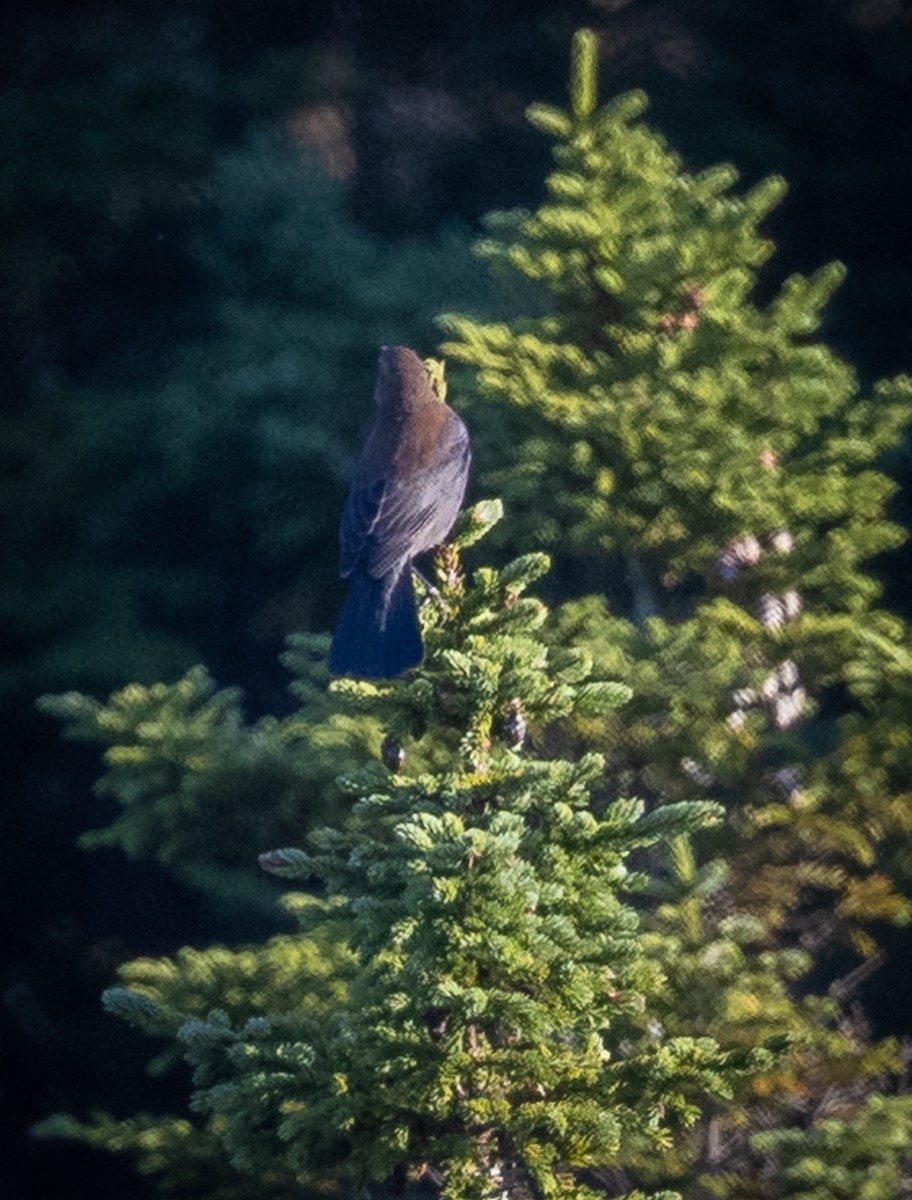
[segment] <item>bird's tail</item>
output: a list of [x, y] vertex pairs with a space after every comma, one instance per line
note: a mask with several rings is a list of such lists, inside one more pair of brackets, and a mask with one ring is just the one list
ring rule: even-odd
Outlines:
[[374, 579], [363, 570], [352, 573], [348, 594], [333, 637], [329, 666], [334, 674], [368, 678], [391, 678], [418, 664], [424, 654], [418, 623], [416, 605], [410, 570], [407, 566], [390, 586], [389, 578]]

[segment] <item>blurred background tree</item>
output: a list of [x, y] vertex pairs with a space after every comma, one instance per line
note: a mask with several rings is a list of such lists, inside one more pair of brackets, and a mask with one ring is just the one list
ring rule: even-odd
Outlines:
[[[799, 7], [774, 0], [587, 0], [494, 5], [468, 0], [430, 7], [418, 0], [327, 3], [170, 0], [155, 7], [115, 0], [73, 6], [44, 0], [5, 5], [0, 20], [0, 134], [4, 148], [0, 263], [2, 514], [0, 633], [9, 804], [3, 807], [2, 897], [8, 933], [0, 1032], [10, 1047], [0, 1102], [6, 1127], [15, 1132], [50, 1108], [127, 1091], [126, 1110], [148, 1086], [111, 1057], [94, 998], [122, 957], [240, 933], [165, 873], [105, 850], [87, 857], [71, 848], [75, 836], [117, 814], [111, 797], [92, 797], [93, 758], [65, 745], [32, 707], [36, 693], [78, 686], [97, 692], [179, 673], [203, 657], [221, 685], [243, 684], [253, 717], [286, 704], [273, 652], [291, 627], [327, 628], [336, 605], [334, 509], [369, 400], [377, 338], [389, 334], [433, 350], [432, 316], [442, 308], [494, 315], [499, 305], [530, 306], [491, 287], [465, 254], [470, 227], [485, 210], [538, 202], [548, 147], [523, 121], [530, 100], [562, 101], [569, 34], [582, 23], [600, 29], [608, 93], [641, 86], [652, 96], [652, 117], [696, 171], [719, 158], [737, 161], [746, 184], [782, 171], [792, 192], [767, 224], [781, 251], [758, 285], [774, 291], [779, 276], [837, 257], [850, 271], [828, 312], [827, 337], [869, 380], [909, 366], [910, 334], [904, 305], [912, 264], [903, 240], [909, 191], [912, 17], [892, 0], [813, 0]], [[4, 1160], [6, 1195], [37, 1195], [53, 1175], [55, 1152]], [[907, 612], [908, 549], [878, 563], [889, 605]], [[325, 419], [318, 476], [295, 479], [295, 452], [316, 435]], [[894, 791], [908, 764], [892, 723], [880, 729]], [[304, 273], [330, 264], [331, 295]], [[906, 487], [891, 510], [906, 527], [911, 520]], [[93, 1162], [95, 1195], [109, 1186], [108, 1168]], [[910, 468], [900, 451], [888, 465], [905, 482]]]

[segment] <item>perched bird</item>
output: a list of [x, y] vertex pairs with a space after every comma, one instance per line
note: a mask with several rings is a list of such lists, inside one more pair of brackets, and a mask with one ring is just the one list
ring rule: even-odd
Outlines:
[[357, 463], [340, 526], [340, 576], [350, 578], [349, 590], [333, 639], [330, 662], [333, 673], [368, 678], [390, 678], [421, 662], [423, 652], [411, 575], [411, 560], [442, 542], [454, 524], [463, 499], [471, 456], [468, 434], [463, 422], [439, 395], [424, 363], [413, 350], [403, 346], [383, 346], [380, 350], [375, 398], [378, 414]]

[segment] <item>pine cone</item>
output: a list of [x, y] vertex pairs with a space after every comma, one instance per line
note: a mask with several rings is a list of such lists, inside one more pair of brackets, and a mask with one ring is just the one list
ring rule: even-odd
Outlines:
[[503, 738], [509, 749], [516, 750], [521, 749], [527, 735], [527, 724], [521, 708], [521, 700], [514, 698], [508, 706], [508, 712], [503, 723]]
[[760, 597], [758, 608], [759, 619], [764, 628], [770, 630], [781, 628], [785, 624], [786, 618], [785, 608], [781, 599], [773, 593], [766, 592]]
[[381, 758], [384, 765], [390, 772], [395, 773], [401, 770], [406, 758], [404, 749], [399, 741], [390, 733], [385, 737], [381, 746]]

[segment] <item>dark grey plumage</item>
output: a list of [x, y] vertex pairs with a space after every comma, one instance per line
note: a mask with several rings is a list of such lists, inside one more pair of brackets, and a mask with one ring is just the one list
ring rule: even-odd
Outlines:
[[442, 542], [452, 528], [463, 499], [471, 456], [468, 433], [460, 417], [437, 396], [424, 364], [415, 352], [404, 346], [381, 346], [375, 400], [379, 411], [357, 463], [340, 525], [340, 574], [350, 580], [349, 592], [333, 638], [330, 663], [334, 673], [369, 678], [389, 678], [419, 663], [423, 654], [411, 576], [411, 560]]

